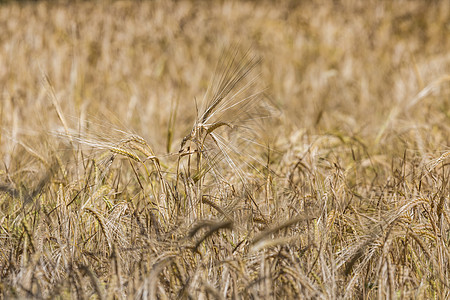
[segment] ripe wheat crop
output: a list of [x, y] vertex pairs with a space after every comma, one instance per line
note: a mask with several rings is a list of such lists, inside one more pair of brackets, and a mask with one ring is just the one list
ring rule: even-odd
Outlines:
[[0, 4], [0, 245], [0, 299], [446, 299], [450, 297], [450, 149], [450, 22], [449, 1], [422, 2], [284, 1], [178, 1], [20, 2], [8, 1]]

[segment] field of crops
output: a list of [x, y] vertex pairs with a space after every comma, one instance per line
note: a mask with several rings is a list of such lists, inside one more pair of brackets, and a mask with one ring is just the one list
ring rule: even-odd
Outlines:
[[0, 299], [413, 299], [450, 299], [450, 1], [158, 1], [38, 2], [2, 2], [0, 10]]

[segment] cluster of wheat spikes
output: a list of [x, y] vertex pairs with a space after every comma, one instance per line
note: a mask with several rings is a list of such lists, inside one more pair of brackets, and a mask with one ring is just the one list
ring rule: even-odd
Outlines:
[[[386, 1], [319, 1], [205, 1], [150, 1], [1, 3], [0, 13], [0, 299], [450, 299], [450, 87], [449, 83], [450, 65], [450, 1], [427, 2], [414, 0], [406, 2]], [[219, 45], [233, 45], [220, 55]]]

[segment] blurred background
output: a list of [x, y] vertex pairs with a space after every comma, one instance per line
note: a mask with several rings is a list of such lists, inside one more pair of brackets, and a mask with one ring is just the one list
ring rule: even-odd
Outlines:
[[[0, 61], [1, 127], [14, 135], [27, 130], [40, 128], [51, 130], [61, 125], [43, 82], [44, 74], [48, 76], [64, 114], [73, 128], [85, 128], [88, 121], [106, 126], [113, 124], [122, 130], [135, 132], [146, 138], [159, 153], [167, 149], [167, 130], [171, 113], [179, 102], [172, 143], [177, 145], [186, 134], [196, 115], [194, 99], [202, 99], [224, 48], [237, 43], [243, 48], [251, 47], [253, 52], [262, 59], [260, 81], [273, 103], [281, 113], [277, 115], [276, 135], [285, 138], [298, 138], [299, 133], [318, 134], [330, 132], [359, 137], [372, 146], [392, 145], [392, 139], [411, 134], [414, 149], [437, 148], [449, 141], [438, 136], [448, 129], [450, 115], [448, 75], [450, 71], [450, 3], [446, 1], [221, 1], [152, 1], [144, 2], [122, 1], [76, 2], [12, 2], [0, 4]], [[11, 139], [3, 138], [1, 148], [10, 147]], [[413, 100], [427, 86], [427, 94]]]

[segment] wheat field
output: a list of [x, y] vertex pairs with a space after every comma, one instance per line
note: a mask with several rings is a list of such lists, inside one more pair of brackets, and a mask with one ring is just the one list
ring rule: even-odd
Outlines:
[[192, 1], [0, 2], [0, 299], [450, 299], [450, 1], [318, 1]]

